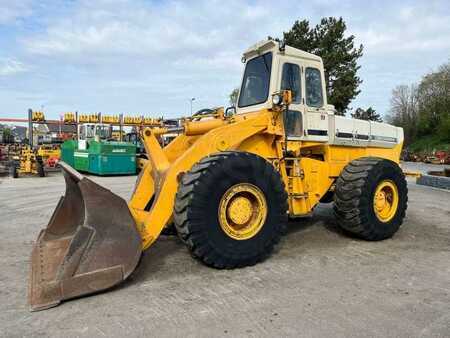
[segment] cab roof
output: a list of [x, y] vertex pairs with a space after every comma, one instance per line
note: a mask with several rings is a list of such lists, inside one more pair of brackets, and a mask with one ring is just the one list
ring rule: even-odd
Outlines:
[[282, 55], [286, 55], [294, 57], [322, 62], [322, 59], [318, 56], [287, 45], [280, 49], [280, 44], [276, 41], [271, 39], [267, 39], [256, 43], [248, 48], [243, 54], [243, 58], [247, 60], [255, 56], [260, 55], [266, 52], [271, 51], [275, 52]]

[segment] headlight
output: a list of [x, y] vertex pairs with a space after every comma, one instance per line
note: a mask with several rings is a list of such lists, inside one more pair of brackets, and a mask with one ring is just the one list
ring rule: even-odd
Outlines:
[[275, 105], [280, 105], [282, 102], [282, 98], [280, 94], [274, 94], [272, 97], [272, 103]]

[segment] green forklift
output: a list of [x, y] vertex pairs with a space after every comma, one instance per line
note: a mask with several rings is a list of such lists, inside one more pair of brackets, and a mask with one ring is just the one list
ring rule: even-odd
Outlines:
[[78, 171], [104, 176], [105, 175], [125, 175], [136, 174], [137, 170], [136, 163], [136, 147], [133, 143], [117, 141], [112, 138], [112, 126], [107, 124], [91, 124], [87, 123], [78, 125], [78, 140], [68, 140], [63, 143], [61, 147], [61, 159]]

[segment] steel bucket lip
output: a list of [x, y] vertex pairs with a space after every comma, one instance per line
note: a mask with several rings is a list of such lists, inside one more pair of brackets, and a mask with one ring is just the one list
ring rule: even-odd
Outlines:
[[58, 305], [61, 301], [103, 291], [112, 287], [126, 279], [137, 267], [142, 251], [142, 241], [131, 213], [125, 200], [79, 173], [66, 163], [61, 162], [66, 184], [66, 193], [60, 200], [46, 228], [41, 231], [32, 251], [29, 287], [29, 303], [32, 311], [43, 310]]
[[76, 181], [77, 182], [81, 181], [85, 177], [71, 166], [65, 162], [63, 161], [59, 161], [58, 163], [64, 171], [70, 175], [72, 179]]

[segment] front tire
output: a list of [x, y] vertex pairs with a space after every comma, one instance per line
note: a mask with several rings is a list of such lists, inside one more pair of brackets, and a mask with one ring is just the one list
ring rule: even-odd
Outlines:
[[174, 222], [178, 233], [193, 255], [207, 265], [217, 268], [233, 268], [253, 265], [268, 256], [279, 241], [287, 226], [287, 196], [281, 176], [269, 162], [254, 154], [243, 152], [222, 152], [204, 158], [183, 176], [177, 192], [174, 211]]
[[17, 167], [13, 164], [12, 164], [9, 169], [9, 173], [12, 178], [18, 178], [18, 172]]
[[45, 177], [45, 171], [43, 163], [39, 161], [38, 160], [36, 164], [38, 176], [41, 177]]
[[334, 208], [337, 224], [346, 231], [362, 239], [373, 241], [389, 238], [397, 232], [403, 221], [407, 207], [407, 185], [403, 172], [396, 163], [386, 159], [371, 157], [365, 157], [350, 162], [344, 169], [336, 182]]

